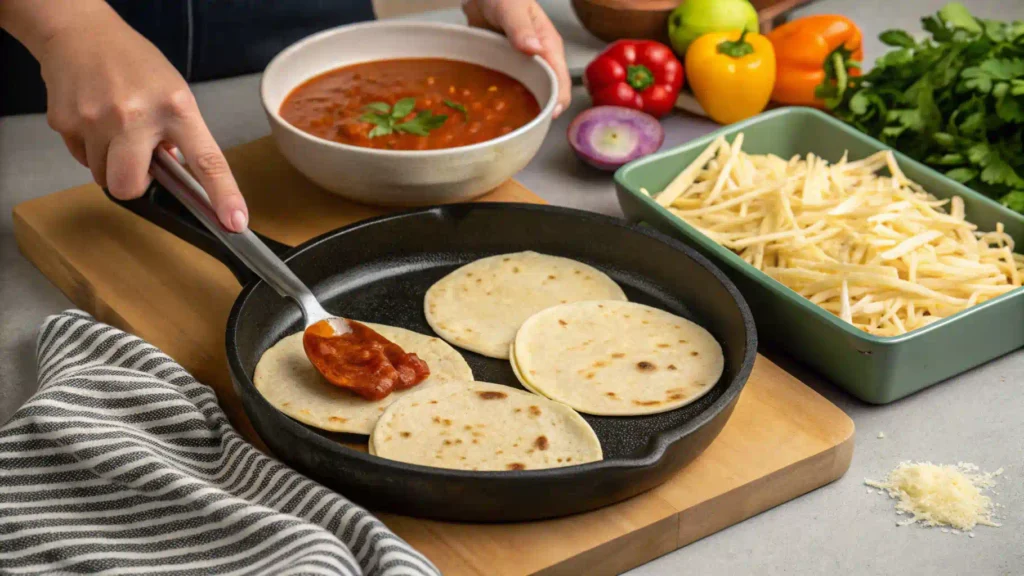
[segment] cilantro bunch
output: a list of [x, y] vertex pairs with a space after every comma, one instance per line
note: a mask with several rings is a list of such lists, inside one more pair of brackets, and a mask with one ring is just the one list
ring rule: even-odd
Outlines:
[[880, 35], [881, 42], [896, 48], [878, 59], [870, 73], [849, 79], [849, 88], [827, 103], [837, 117], [898, 150], [999, 201], [1017, 212], [1024, 213], [1024, 22], [1006, 22], [977, 19], [960, 3], [950, 3], [933, 16], [922, 18], [923, 28], [931, 36], [919, 41], [903, 30], [889, 30]]

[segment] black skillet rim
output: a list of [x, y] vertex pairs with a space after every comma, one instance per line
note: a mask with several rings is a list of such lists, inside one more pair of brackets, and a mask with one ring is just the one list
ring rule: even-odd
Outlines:
[[[607, 469], [634, 469], [654, 466], [662, 460], [671, 445], [702, 428], [733, 402], [742, 390], [751, 373], [757, 353], [757, 334], [751, 310], [735, 284], [707, 258], [683, 243], [654, 230], [617, 218], [583, 210], [540, 204], [508, 203], [472, 203], [429, 207], [389, 214], [357, 222], [315, 237], [291, 249], [282, 259], [287, 262], [300, 254], [346, 233], [381, 222], [433, 213], [440, 217], [453, 210], [489, 210], [557, 213], [626, 229], [665, 243], [686, 255], [713, 275], [732, 297], [741, 314], [746, 332], [745, 349], [740, 369], [719, 398], [696, 417], [678, 428], [661, 432], [654, 436], [654, 447], [646, 456], [639, 458], [619, 458], [566, 467], [515, 471], [467, 471], [432, 467], [385, 459], [346, 447], [313, 431], [274, 408], [255, 387], [251, 377], [242, 367], [233, 332], [240, 319], [240, 313], [250, 295], [264, 281], [251, 282], [242, 289], [231, 309], [226, 325], [226, 345], [229, 368], [239, 387], [266, 407], [280, 424], [292, 430], [301, 440], [344, 452], [344, 456], [400, 472], [450, 478], [471, 479], [499, 478], [508, 481], [529, 481], [586, 474]], [[243, 402], [243, 410], [251, 417]]]

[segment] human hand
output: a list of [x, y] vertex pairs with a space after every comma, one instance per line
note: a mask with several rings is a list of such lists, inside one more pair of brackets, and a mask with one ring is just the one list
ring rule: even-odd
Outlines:
[[248, 221], [247, 207], [222, 152], [203, 121], [193, 95], [184, 79], [158, 49], [124, 22], [110, 9], [94, 9], [56, 29], [37, 50], [48, 95], [48, 122], [62, 137], [72, 155], [91, 170], [95, 181], [118, 199], [135, 199], [145, 192], [150, 182], [149, 167], [156, 146], [178, 147], [194, 175], [207, 191], [220, 221], [227, 229], [238, 232], [246, 228]]
[[568, 107], [571, 97], [571, 80], [566, 62], [562, 39], [550, 20], [535, 0], [463, 0], [463, 10], [471, 26], [493, 29], [503, 32], [509, 39], [513, 46], [524, 53], [540, 56], [552, 66], [558, 79], [558, 102], [554, 111], [555, 118]]

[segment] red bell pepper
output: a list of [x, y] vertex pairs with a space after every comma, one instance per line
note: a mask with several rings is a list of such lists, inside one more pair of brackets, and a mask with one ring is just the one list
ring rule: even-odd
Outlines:
[[640, 110], [656, 117], [664, 116], [672, 110], [684, 81], [683, 67], [670, 48], [658, 42], [646, 40], [619, 40], [612, 44], [589, 64], [584, 75], [584, 82], [595, 106], [605, 105], [625, 107]]

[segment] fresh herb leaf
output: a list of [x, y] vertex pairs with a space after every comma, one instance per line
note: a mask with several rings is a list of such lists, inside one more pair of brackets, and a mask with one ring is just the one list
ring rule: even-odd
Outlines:
[[948, 177], [958, 182], [963, 183], [969, 182], [969, 181], [974, 179], [978, 174], [977, 170], [970, 168], [957, 168], [948, 171], [944, 174]]
[[941, 114], [934, 101], [931, 88], [926, 87], [917, 89], [916, 108], [890, 110], [887, 116], [888, 120], [899, 124], [906, 128], [917, 132], [930, 133], [936, 131], [941, 121]]
[[463, 104], [446, 99], [443, 101], [444, 105], [457, 111], [463, 114], [464, 119], [468, 122], [468, 111]]
[[379, 113], [372, 112], [364, 114], [360, 118], [361, 121], [375, 124], [368, 134], [368, 137], [372, 139], [377, 137], [391, 134], [393, 131], [393, 121], [388, 113]]
[[1000, 119], [1008, 123], [1019, 124], [1024, 124], [1024, 98], [1020, 97], [1016, 97], [1006, 96], [998, 101], [996, 107], [996, 112]]
[[391, 108], [387, 103], [383, 102], [375, 102], [365, 105], [364, 109], [383, 114], [387, 114], [390, 112]]
[[403, 119], [411, 113], [415, 107], [415, 98], [402, 98], [395, 103], [391, 113], [391, 117], [396, 120], [400, 120]]
[[913, 62], [914, 56], [911, 50], [905, 48], [899, 50], [893, 51], [886, 54], [876, 60], [876, 65], [883, 68], [890, 67], [899, 67]]
[[945, 6], [939, 11], [938, 15], [944, 24], [955, 29], [961, 29], [971, 33], [982, 33], [982, 28], [977, 19], [973, 17], [964, 5], [958, 2], [951, 2]]
[[1007, 35], [1007, 42], [1016, 43], [1022, 38], [1024, 38], [1024, 21], [1016, 21], [1011, 23], [1004, 23], [1005, 28]]
[[994, 79], [1001, 80], [1008, 80], [1020, 77], [1024, 77], [1024, 60], [1002, 59], [991, 58], [984, 61], [977, 68]]
[[1003, 42], [1007, 40], [1007, 31], [1002, 22], [987, 20], [989, 21], [982, 21], [982, 25], [986, 36], [994, 42]]
[[851, 99], [849, 103], [850, 110], [856, 114], [862, 115], [866, 113], [871, 102], [867, 94], [862, 91], [854, 95]]
[[967, 157], [971, 163], [983, 167], [987, 165], [991, 159], [992, 153], [990, 146], [985, 143], [979, 143], [972, 146], [966, 150]]
[[360, 117], [360, 121], [372, 123], [376, 125], [390, 125], [390, 117], [374, 113], [366, 113]]
[[952, 113], [947, 124], [949, 131], [957, 136], [980, 140], [986, 137], [987, 124], [986, 119], [988, 115], [984, 99], [978, 95], [961, 104]]
[[[1012, 80], [1024, 77], [1024, 60], [996, 59], [989, 59], [982, 62], [979, 66], [965, 68], [960, 75], [965, 78], [964, 87], [970, 90], [974, 90], [983, 94], [987, 94], [991, 92], [995, 83], [999, 81]], [[995, 94], [996, 98], [1001, 98], [1003, 94]]]
[[1024, 213], [1024, 190], [1016, 190], [1008, 193], [999, 199], [1000, 202], [1012, 210], [1022, 213]]
[[382, 124], [378, 124], [367, 134], [370, 139], [391, 134], [392, 130], [391, 126]]
[[1012, 165], [1017, 167], [1018, 173], [1024, 174], [1024, 170], [1020, 169], [1024, 166], [1024, 124], [1020, 124], [1015, 131], [996, 144], [996, 147], [1000, 155]]
[[942, 123], [942, 114], [936, 103], [934, 89], [927, 76], [919, 81], [915, 86], [917, 87], [917, 105], [921, 121], [921, 131], [929, 134], [938, 130]]
[[409, 134], [421, 136], [425, 136], [429, 134], [429, 131], [419, 122], [414, 119], [396, 126], [395, 130], [399, 132]]
[[444, 124], [448, 117], [447, 115], [433, 115], [425, 124], [428, 130], [432, 130], [440, 127]]
[[[969, 58], [978, 58], [986, 55], [993, 49], [993, 43], [986, 38], [980, 38], [972, 42], [971, 42], [964, 47], [964, 55]], [[959, 66], [958, 68], [953, 71], [959, 71]]]
[[378, 137], [388, 135], [393, 132], [393, 120], [391, 116], [392, 107], [384, 102], [373, 102], [363, 107], [368, 111], [360, 117], [360, 121], [366, 122], [374, 124], [367, 136], [372, 139]]
[[987, 94], [991, 92], [992, 86], [992, 79], [991, 75], [984, 71], [979, 67], [972, 67], [966, 69], [961, 72], [961, 77], [963, 80], [963, 86], [965, 90], [975, 91], [982, 94]]
[[890, 141], [900, 136], [907, 128], [907, 126], [889, 126], [884, 128], [881, 132], [882, 140], [885, 141]]
[[879, 35], [879, 39], [885, 44], [889, 46], [911, 48], [916, 45], [914, 38], [906, 32], [901, 30], [888, 30], [883, 32]]
[[983, 182], [996, 185], [1004, 185], [1014, 188], [1024, 188], [1024, 181], [1002, 157], [996, 155], [991, 157], [988, 163], [982, 171], [980, 177]]
[[447, 119], [447, 115], [435, 115], [427, 109], [419, 112], [415, 118], [406, 122], [395, 125], [394, 129], [399, 132], [423, 136], [428, 135], [430, 131], [434, 130], [440, 127]]
[[922, 25], [923, 29], [931, 34], [934, 41], [939, 42], [948, 42], [952, 37], [952, 33], [941, 20], [933, 16], [922, 18]]
[[962, 154], [956, 153], [951, 154], [946, 154], [929, 156], [926, 160], [929, 164], [943, 166], [957, 166], [965, 163], [966, 159]]
[[988, 72], [995, 78], [1003, 80], [1007, 80], [1024, 77], [1024, 60], [1018, 59], [989, 59], [981, 63], [980, 68]]
[[984, 112], [975, 112], [965, 118], [962, 124], [960, 124], [960, 132], [962, 136], [969, 137], [980, 137], [984, 136], [986, 129], [986, 116]]

